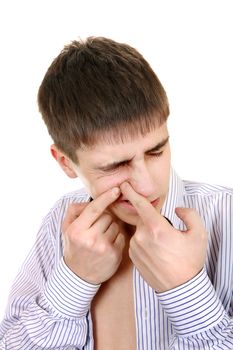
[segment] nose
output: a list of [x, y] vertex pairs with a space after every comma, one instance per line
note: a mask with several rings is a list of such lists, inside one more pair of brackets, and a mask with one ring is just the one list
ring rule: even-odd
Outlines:
[[134, 166], [131, 170], [129, 181], [131, 185], [137, 193], [138, 193], [147, 198], [149, 198], [154, 199], [153, 195], [155, 191], [155, 186], [153, 174], [152, 170], [145, 162], [141, 162], [141, 163]]

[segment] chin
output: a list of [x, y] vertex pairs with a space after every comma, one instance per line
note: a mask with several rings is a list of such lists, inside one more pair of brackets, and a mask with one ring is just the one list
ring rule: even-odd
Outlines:
[[132, 226], [136, 226], [139, 217], [138, 214], [134, 214], [134, 215], [127, 213], [127, 214], [121, 211], [114, 208], [111, 208], [111, 211], [117, 219], [123, 222]]

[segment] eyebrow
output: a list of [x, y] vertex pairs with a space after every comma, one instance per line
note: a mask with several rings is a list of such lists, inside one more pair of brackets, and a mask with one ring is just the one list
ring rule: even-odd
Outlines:
[[[126, 159], [119, 161], [115, 161], [111, 163], [109, 163], [103, 166], [95, 166], [95, 170], [108, 171], [128, 163], [135, 157], [130, 158], [132, 159]], [[157, 144], [153, 147], [145, 151], [145, 153], [151, 153], [160, 151], [162, 147], [163, 147], [167, 144], [169, 140], [169, 135], [168, 137]]]

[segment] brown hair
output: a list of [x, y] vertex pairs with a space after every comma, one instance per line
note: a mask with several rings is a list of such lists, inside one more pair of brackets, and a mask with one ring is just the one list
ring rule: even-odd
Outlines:
[[74, 41], [64, 48], [48, 69], [39, 89], [38, 96], [39, 109], [47, 126], [48, 131], [57, 147], [67, 155], [72, 161], [77, 162], [75, 151], [83, 145], [90, 146], [99, 141], [112, 142], [110, 140], [121, 141], [128, 137], [136, 137], [139, 133], [144, 134], [166, 121], [169, 114], [169, 108], [166, 93], [160, 82], [148, 63], [138, 51], [128, 45], [116, 42], [110, 39], [99, 37], [90, 37], [83, 41]]

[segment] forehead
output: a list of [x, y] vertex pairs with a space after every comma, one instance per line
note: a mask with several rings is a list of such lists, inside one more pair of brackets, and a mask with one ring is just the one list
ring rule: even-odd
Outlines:
[[84, 146], [76, 151], [79, 162], [84, 160], [87, 162], [93, 162], [97, 163], [104, 162], [110, 160], [118, 160], [118, 158], [135, 156], [137, 154], [144, 152], [150, 148], [154, 147], [168, 136], [167, 123], [165, 123], [160, 126], [149, 132], [143, 135], [139, 135], [122, 140], [115, 140], [113, 139], [104, 141], [104, 137], [98, 142], [91, 146]]

